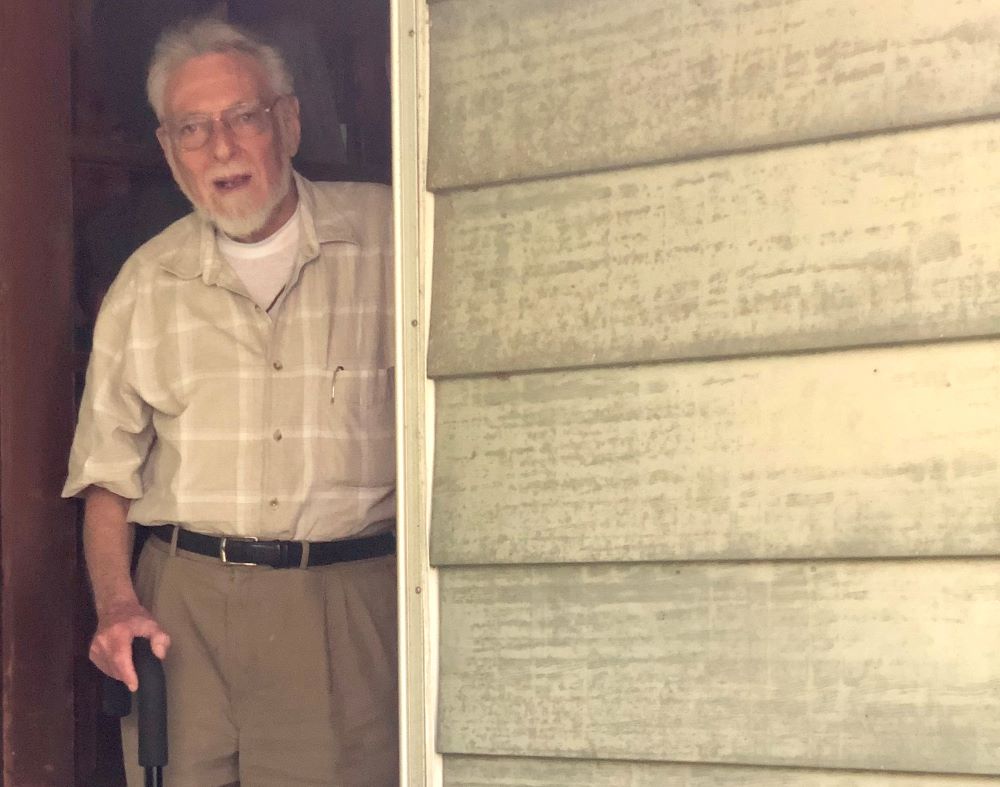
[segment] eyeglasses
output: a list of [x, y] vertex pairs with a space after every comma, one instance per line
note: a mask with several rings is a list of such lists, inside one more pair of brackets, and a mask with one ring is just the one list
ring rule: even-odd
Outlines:
[[163, 125], [172, 141], [185, 151], [191, 151], [199, 149], [208, 143], [214, 132], [216, 118], [238, 139], [252, 138], [268, 132], [272, 127], [271, 112], [282, 96], [278, 96], [268, 105], [241, 105], [224, 110], [215, 115], [190, 115], [177, 122], [165, 122]]

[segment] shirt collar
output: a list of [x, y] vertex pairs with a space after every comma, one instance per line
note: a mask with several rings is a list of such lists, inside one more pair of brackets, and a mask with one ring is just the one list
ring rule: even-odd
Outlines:
[[[322, 198], [312, 183], [297, 173], [293, 172], [301, 209], [302, 231], [300, 237], [300, 257], [298, 266], [318, 257], [320, 244], [334, 242], [345, 242], [358, 245], [357, 234], [342, 206], [335, 205], [325, 198], [321, 209], [317, 211], [317, 201]], [[196, 222], [195, 228], [173, 253], [161, 260], [161, 267], [182, 279], [192, 279], [201, 276], [207, 285], [218, 284], [220, 276], [225, 276], [230, 269], [218, 253], [215, 238], [215, 227], [206, 219], [195, 212], [189, 218]]]

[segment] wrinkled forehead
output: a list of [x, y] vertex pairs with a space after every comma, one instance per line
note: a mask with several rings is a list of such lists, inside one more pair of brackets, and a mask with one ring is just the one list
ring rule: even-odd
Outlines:
[[164, 109], [167, 117], [177, 117], [194, 114], [215, 113], [234, 106], [262, 101], [270, 95], [265, 71], [258, 61], [248, 55], [237, 52], [204, 54], [190, 59], [174, 69], [167, 80], [164, 98]]

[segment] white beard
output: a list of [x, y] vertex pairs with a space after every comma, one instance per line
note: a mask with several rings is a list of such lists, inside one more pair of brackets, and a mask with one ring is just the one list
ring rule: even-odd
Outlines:
[[257, 209], [241, 210], [239, 206], [234, 206], [231, 213], [223, 214], [197, 202], [189, 191], [179, 183], [181, 190], [191, 203], [196, 213], [210, 222], [220, 231], [231, 238], [236, 239], [249, 236], [263, 228], [275, 210], [288, 194], [292, 185], [292, 169], [290, 160], [285, 159], [279, 177], [278, 187], [263, 205]]

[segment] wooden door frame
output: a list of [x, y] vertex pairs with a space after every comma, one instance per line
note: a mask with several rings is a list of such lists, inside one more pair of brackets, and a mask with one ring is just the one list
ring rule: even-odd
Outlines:
[[71, 6], [65, 2], [22, 3], [12, 0], [0, 2], [0, 117], [0, 566], [0, 660], [2, 664], [2, 783], [9, 785], [64, 785], [73, 783], [73, 681], [76, 568], [76, 506], [59, 498], [74, 418], [72, 228], [70, 141]]

